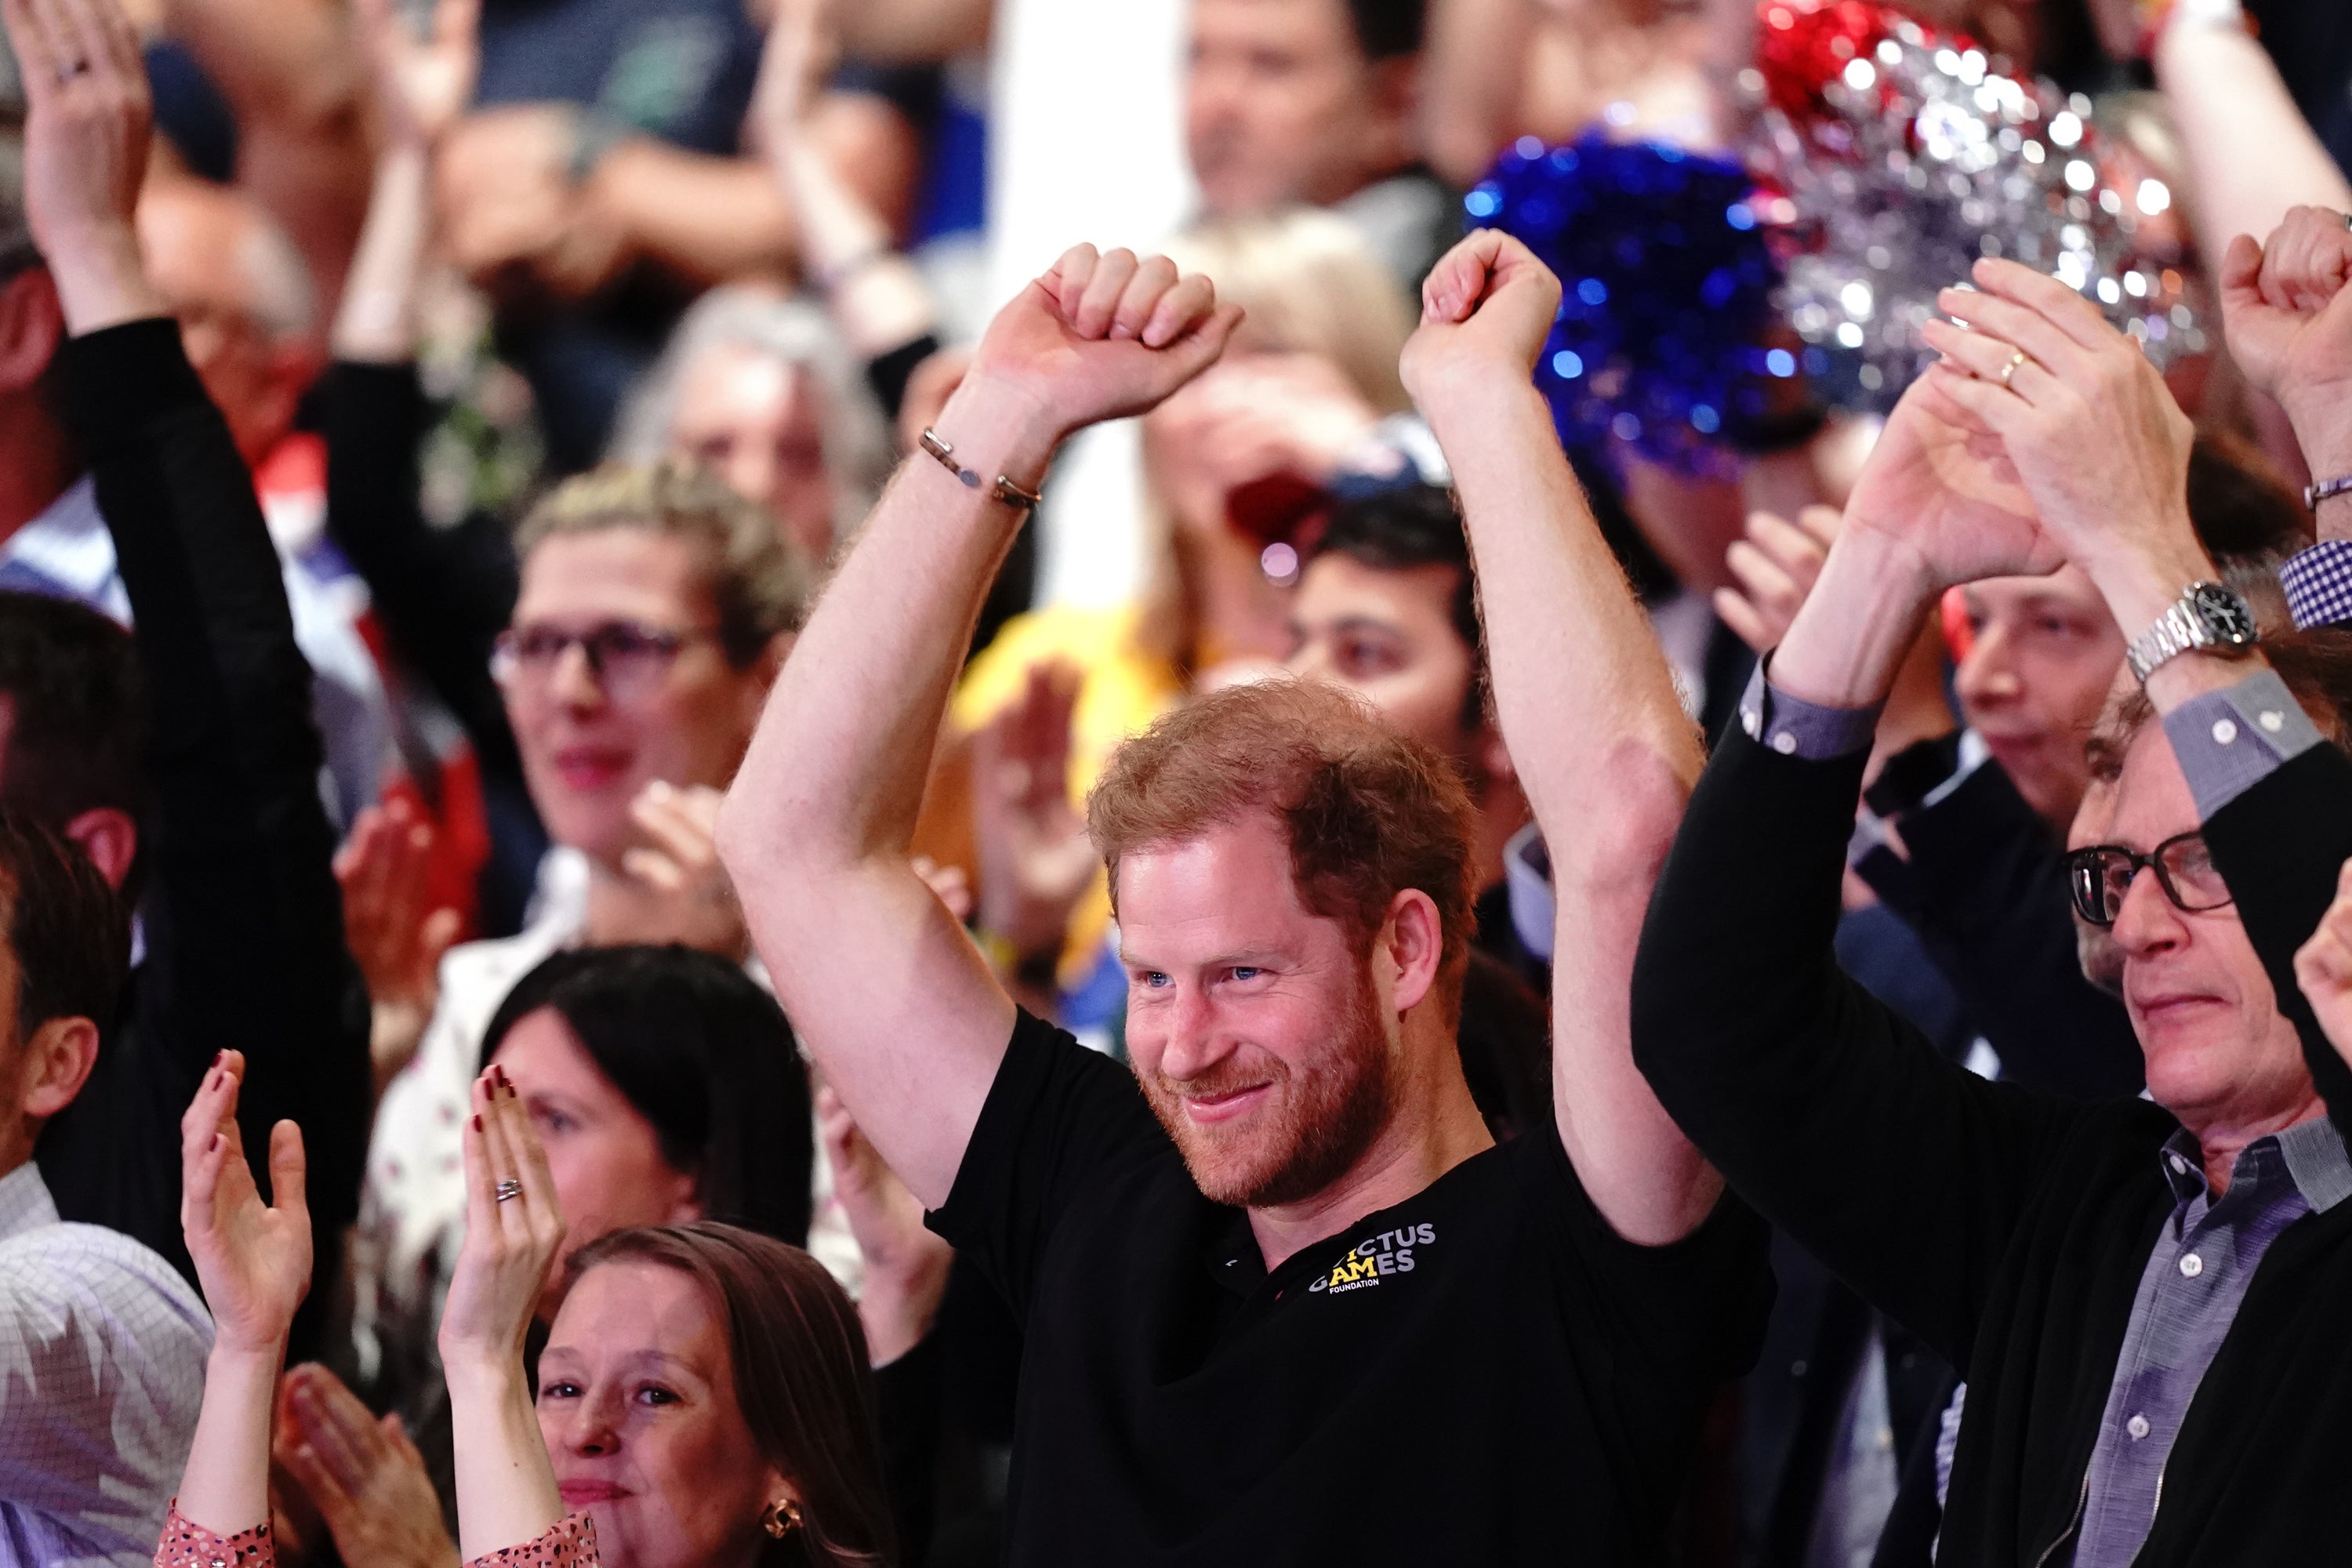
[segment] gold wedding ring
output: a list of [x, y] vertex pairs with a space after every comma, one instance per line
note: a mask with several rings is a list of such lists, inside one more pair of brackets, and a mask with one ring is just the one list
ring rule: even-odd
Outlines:
[[2000, 382], [2005, 389], [2010, 387], [2015, 371], [2028, 361], [2029, 356], [2023, 350], [2016, 350], [2000, 374]]

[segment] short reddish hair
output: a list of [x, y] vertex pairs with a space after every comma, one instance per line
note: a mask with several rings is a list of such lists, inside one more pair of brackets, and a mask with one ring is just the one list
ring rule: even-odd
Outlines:
[[1120, 857], [1153, 845], [1180, 842], [1259, 814], [1273, 818], [1288, 841], [1296, 886], [1306, 908], [1344, 926], [1361, 951], [1369, 951], [1398, 891], [1415, 888], [1433, 900], [1442, 926], [1440, 994], [1449, 1016], [1457, 1005], [1472, 927], [1474, 807], [1457, 770], [1434, 751], [1390, 729], [1359, 699], [1328, 686], [1284, 679], [1236, 687], [1205, 696], [1162, 718], [1117, 750], [1087, 801], [1088, 831], [1108, 870], [1115, 910]]

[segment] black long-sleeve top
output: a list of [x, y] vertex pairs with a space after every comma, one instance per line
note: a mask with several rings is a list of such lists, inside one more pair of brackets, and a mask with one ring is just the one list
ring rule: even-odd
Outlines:
[[[2159, 1148], [2179, 1124], [2161, 1108], [2138, 1100], [2085, 1106], [1973, 1078], [1838, 972], [1830, 947], [1864, 757], [1818, 761], [1780, 754], [1735, 731], [1727, 732], [1695, 795], [1645, 922], [1633, 993], [1634, 1052], [1666, 1108], [1744, 1197], [1967, 1375], [1969, 1397], [1951, 1480], [1938, 1560], [1977, 1567], [2063, 1562], [2144, 1264], [2174, 1200], [2158, 1167]], [[2298, 1219], [2271, 1246], [2179, 1432], [2140, 1565], [2334, 1561], [2352, 1529], [2352, 1489], [2343, 1485], [2341, 1455], [2352, 1448], [2352, 1203]], [[2337, 868], [2352, 852], [2352, 761], [2324, 744], [2293, 758], [2210, 817], [2205, 836], [2340, 1128], [2352, 1110], [2352, 1076], [2321, 1036], [2292, 977], [2293, 954], [2332, 900]]]
[[60, 351], [66, 408], [116, 547], [148, 691], [145, 757], [153, 805], [141, 833], [142, 952], [120, 1014], [104, 1031], [97, 1067], [78, 1100], [47, 1127], [37, 1155], [62, 1216], [122, 1230], [190, 1270], [180, 1227], [180, 1118], [218, 1051], [238, 1048], [248, 1060], [238, 1122], [265, 1192], [269, 1129], [281, 1118], [301, 1126], [309, 1159], [308, 1196], [320, 1258], [331, 1266], [341, 1231], [356, 1215], [371, 1106], [368, 995], [344, 941], [340, 892], [331, 867], [335, 840], [319, 790], [323, 748], [311, 719], [310, 672], [296, 645], [279, 566], [247, 468], [184, 355], [174, 322], [148, 319], [69, 340]]

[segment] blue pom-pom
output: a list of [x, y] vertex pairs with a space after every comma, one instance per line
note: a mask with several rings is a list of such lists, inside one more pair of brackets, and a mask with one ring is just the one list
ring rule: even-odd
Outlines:
[[1535, 375], [1565, 444], [1596, 449], [1612, 436], [1649, 459], [1687, 475], [1726, 473], [1732, 460], [1718, 444], [1727, 432], [1766, 412], [1769, 377], [1794, 374], [1793, 358], [1783, 350], [1769, 367], [1763, 349], [1778, 273], [1749, 198], [1753, 183], [1740, 164], [1654, 143], [1617, 143], [1591, 134], [1572, 144], [1551, 149], [1523, 138], [1465, 198], [1471, 222], [1509, 232], [1526, 243], [1562, 279], [1563, 305]]

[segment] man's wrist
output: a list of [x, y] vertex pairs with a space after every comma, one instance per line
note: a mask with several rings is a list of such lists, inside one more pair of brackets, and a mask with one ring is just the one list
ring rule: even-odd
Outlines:
[[1019, 382], [976, 370], [960, 384], [932, 425], [936, 433], [951, 445], [959, 462], [992, 477], [1001, 474], [1026, 490], [1037, 490], [1056, 447], [1072, 430], [1046, 398]]
[[1872, 708], [1885, 702], [1928, 609], [1941, 593], [1916, 551], [1869, 528], [1848, 526], [1829, 552], [1821, 574], [1772, 658], [1772, 684], [1777, 690], [1821, 708]]
[[2084, 569], [2099, 589], [2127, 643], [2138, 639], [2179, 601], [2184, 592], [2194, 583], [2217, 580], [2220, 573], [2197, 541], [2184, 511], [2176, 527], [2165, 530], [2157, 543], [2083, 562]]

